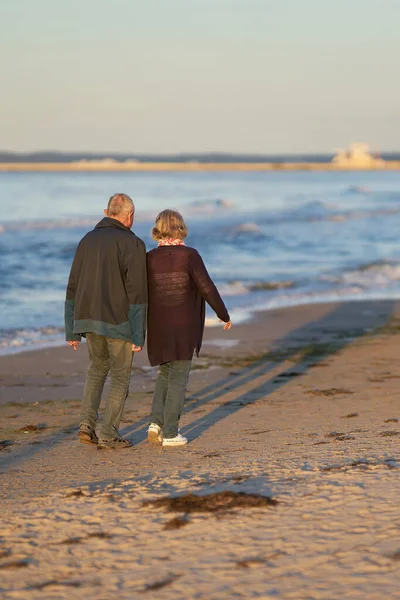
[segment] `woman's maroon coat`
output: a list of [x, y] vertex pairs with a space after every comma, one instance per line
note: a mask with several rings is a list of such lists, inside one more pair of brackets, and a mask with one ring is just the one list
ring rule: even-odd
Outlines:
[[185, 246], [160, 246], [148, 252], [147, 257], [148, 279], [148, 332], [147, 341], [149, 361], [152, 366], [175, 360], [190, 360], [195, 349], [198, 355], [201, 348], [205, 318], [205, 300], [223, 322], [228, 322], [230, 317], [218, 291], [211, 279], [199, 254], [195, 249]]

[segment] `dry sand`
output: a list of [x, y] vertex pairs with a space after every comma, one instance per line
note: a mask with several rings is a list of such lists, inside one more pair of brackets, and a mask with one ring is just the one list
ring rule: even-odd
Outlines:
[[135, 358], [131, 388], [121, 429], [134, 443], [132, 450], [104, 451], [80, 444], [75, 435], [87, 360], [85, 346], [75, 353], [67, 347], [0, 358], [0, 490], [0, 598], [81, 599], [141, 598], [186, 599], [277, 598], [298, 600], [352, 598], [377, 599], [400, 598], [399, 570], [400, 564], [399, 456], [400, 426], [398, 354], [400, 315], [396, 302], [390, 300], [304, 307], [259, 314], [252, 323], [236, 326], [229, 333], [218, 329], [208, 330], [202, 355], [192, 371], [182, 428], [191, 443], [184, 449], [163, 449], [146, 444], [145, 432], [155, 374], [142, 355]]

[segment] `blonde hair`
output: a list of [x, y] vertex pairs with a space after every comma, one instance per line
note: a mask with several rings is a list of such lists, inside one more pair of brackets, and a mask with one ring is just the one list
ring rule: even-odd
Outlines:
[[152, 235], [153, 239], [158, 241], [167, 238], [177, 238], [183, 240], [188, 235], [188, 229], [181, 214], [175, 210], [167, 209], [158, 214], [155, 225], [152, 230]]
[[122, 216], [132, 212], [134, 214], [135, 208], [132, 199], [128, 195], [121, 193], [117, 193], [110, 197], [107, 208], [107, 215], [110, 217], [118, 216]]

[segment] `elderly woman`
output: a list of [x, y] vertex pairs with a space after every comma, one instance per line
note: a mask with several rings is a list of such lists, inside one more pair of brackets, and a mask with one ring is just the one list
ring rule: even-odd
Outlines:
[[149, 442], [165, 446], [184, 446], [188, 440], [179, 433], [179, 422], [184, 402], [193, 353], [199, 354], [202, 342], [205, 318], [205, 300], [224, 324], [224, 330], [231, 329], [230, 317], [217, 289], [211, 279], [198, 252], [194, 249], [186, 246], [184, 240], [187, 235], [187, 228], [181, 214], [172, 210], [164, 210], [158, 215], [152, 233], [153, 238], [158, 242], [158, 247], [148, 252], [147, 256], [149, 297], [148, 302], [148, 354], [151, 366], [160, 365], [154, 391], [148, 436]]

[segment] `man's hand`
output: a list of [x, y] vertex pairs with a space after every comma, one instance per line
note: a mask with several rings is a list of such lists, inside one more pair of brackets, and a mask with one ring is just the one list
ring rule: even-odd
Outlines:
[[[231, 319], [230, 321], [229, 321], [225, 323], [223, 328], [224, 330], [228, 330], [231, 329], [232, 325]], [[220, 322], [223, 322], [221, 319]]]
[[139, 352], [143, 349], [141, 348], [143, 347], [137, 346], [134, 344], [132, 344], [132, 352]]
[[67, 344], [73, 348], [74, 350], [75, 351], [76, 351], [80, 343], [79, 341], [67, 341]]

